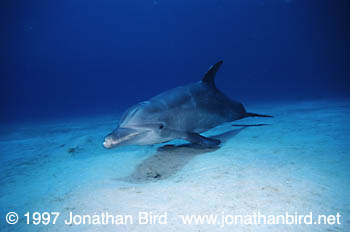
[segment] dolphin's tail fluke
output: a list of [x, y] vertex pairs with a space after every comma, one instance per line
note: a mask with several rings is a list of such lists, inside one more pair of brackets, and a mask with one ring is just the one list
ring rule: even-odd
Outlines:
[[246, 117], [272, 117], [274, 116], [260, 114], [252, 113], [247, 112], [246, 115]]

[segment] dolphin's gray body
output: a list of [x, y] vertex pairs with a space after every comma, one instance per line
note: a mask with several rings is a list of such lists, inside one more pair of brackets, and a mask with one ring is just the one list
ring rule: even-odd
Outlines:
[[194, 84], [189, 85], [172, 89], [162, 93], [152, 98], [148, 101], [142, 102], [129, 108], [123, 115], [117, 128], [105, 138], [103, 145], [107, 148], [124, 145], [143, 145], [161, 143], [176, 139], [183, 139], [187, 141], [209, 147], [216, 146], [221, 142], [218, 140], [204, 137], [199, 134], [224, 123], [252, 116], [265, 117], [271, 116], [252, 113], [247, 112], [241, 103], [231, 100], [216, 88], [214, 80], [216, 73], [223, 62], [219, 61], [216, 65], [211, 66], [201, 81]]

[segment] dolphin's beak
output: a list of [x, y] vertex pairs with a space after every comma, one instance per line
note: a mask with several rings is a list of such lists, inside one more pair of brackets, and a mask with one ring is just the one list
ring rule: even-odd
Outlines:
[[131, 139], [136, 138], [134, 137], [142, 133], [142, 131], [130, 128], [121, 128], [119, 127], [111, 133], [106, 136], [104, 142], [103, 141], [103, 146], [108, 149], [121, 145], [123, 145], [132, 144], [132, 143]]

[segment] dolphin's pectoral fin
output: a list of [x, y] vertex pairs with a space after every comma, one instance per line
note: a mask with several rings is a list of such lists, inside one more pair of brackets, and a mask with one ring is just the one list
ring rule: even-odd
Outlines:
[[173, 137], [183, 139], [189, 141], [190, 143], [197, 144], [201, 146], [210, 148], [211, 147], [217, 147], [221, 142], [220, 140], [206, 137], [194, 132], [181, 131], [177, 130], [169, 130]]
[[202, 145], [200, 146], [211, 147], [215, 147], [219, 145], [220, 144], [220, 140], [216, 139], [210, 138], [205, 137], [197, 133], [189, 132], [187, 132], [185, 137], [183, 138], [186, 140], [192, 143]]

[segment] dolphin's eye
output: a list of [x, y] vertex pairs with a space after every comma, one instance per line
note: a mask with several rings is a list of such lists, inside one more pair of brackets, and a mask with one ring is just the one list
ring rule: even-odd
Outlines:
[[159, 126], [159, 129], [163, 129], [164, 127], [163, 123], [162, 125], [161, 123]]

